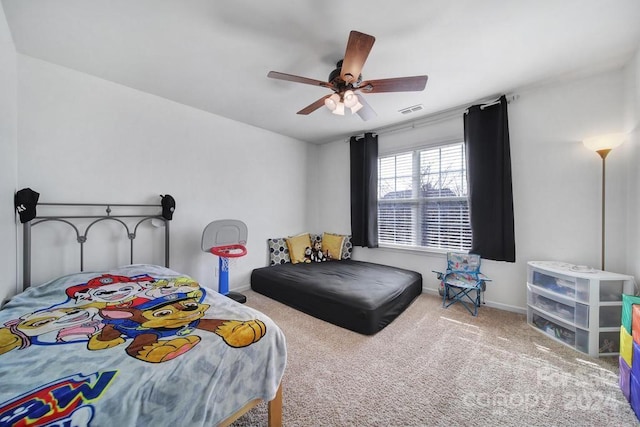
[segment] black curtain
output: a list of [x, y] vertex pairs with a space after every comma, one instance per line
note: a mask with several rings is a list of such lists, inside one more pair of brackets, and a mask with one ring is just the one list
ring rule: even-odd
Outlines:
[[351, 217], [352, 245], [373, 248], [378, 247], [378, 230], [377, 197], [378, 173], [377, 169], [378, 157], [378, 136], [371, 133], [365, 133], [362, 138], [350, 137], [350, 174], [351, 196]]
[[479, 254], [482, 258], [501, 261], [515, 262], [515, 245], [511, 165], [506, 96], [502, 96], [497, 104], [484, 106], [478, 105], [471, 106], [464, 117], [464, 132], [468, 174], [470, 218], [472, 233], [472, 247], [470, 252]]

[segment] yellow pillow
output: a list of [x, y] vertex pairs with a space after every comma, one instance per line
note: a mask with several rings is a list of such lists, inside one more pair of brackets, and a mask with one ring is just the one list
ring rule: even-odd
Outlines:
[[287, 238], [285, 240], [288, 246], [291, 263], [295, 264], [301, 262], [305, 262], [305, 251], [307, 248], [311, 248], [311, 241], [309, 233], [304, 233], [299, 235]]
[[331, 260], [341, 260], [342, 256], [342, 248], [345, 236], [331, 233], [323, 233], [322, 240], [322, 250], [325, 254]]

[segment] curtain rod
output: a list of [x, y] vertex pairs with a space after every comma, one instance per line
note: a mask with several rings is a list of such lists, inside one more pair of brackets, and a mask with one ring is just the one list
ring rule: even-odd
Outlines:
[[44, 202], [40, 202], [36, 204], [39, 206], [57, 206], [80, 207], [86, 207], [90, 206], [99, 207], [109, 206], [126, 207], [162, 207], [162, 204], [130, 204], [108, 203], [64, 203]]
[[[483, 104], [479, 106], [481, 110], [486, 108], [487, 107], [501, 103], [500, 102], [500, 98], [502, 97], [498, 97], [497, 99], [491, 102], [485, 103], [481, 103]], [[519, 97], [519, 95], [515, 94], [514, 95], [506, 96], [507, 104], [511, 103], [513, 101], [517, 100]], [[465, 114], [469, 113], [468, 112], [468, 107], [465, 111]]]
[[[380, 128], [377, 130], [363, 132], [352, 136], [359, 138], [364, 136], [364, 133], [371, 133], [381, 135], [409, 129], [414, 129], [443, 120], [446, 120], [457, 115], [466, 114], [471, 105], [482, 104], [481, 109], [499, 103], [501, 95], [495, 95], [493, 96], [484, 98], [474, 101], [469, 105], [468, 103], [430, 114], [416, 120], [388, 126]], [[505, 95], [508, 103], [519, 99], [520, 95], [516, 94]], [[349, 142], [350, 137], [347, 137], [345, 142]]]

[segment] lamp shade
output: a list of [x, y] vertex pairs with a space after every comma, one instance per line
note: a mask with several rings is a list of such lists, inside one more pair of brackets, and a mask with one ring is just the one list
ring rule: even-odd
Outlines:
[[354, 106], [358, 103], [358, 100], [355, 94], [352, 90], [348, 90], [343, 94], [344, 103], [346, 107], [350, 108]]
[[589, 149], [594, 151], [605, 150], [610, 150], [622, 144], [625, 138], [625, 134], [621, 133], [614, 133], [588, 138], [583, 140], [583, 144]]

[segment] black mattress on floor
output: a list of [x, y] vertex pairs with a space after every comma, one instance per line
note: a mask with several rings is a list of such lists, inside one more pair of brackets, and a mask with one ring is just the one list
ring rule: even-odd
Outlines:
[[350, 260], [315, 263], [282, 264], [255, 269], [251, 275], [251, 288], [255, 291], [315, 317], [362, 334], [371, 335], [381, 330], [401, 314], [422, 291], [422, 277], [420, 273], [404, 269], [372, 263]]

